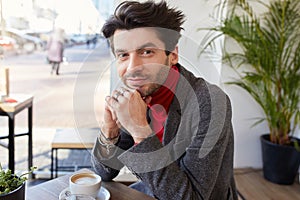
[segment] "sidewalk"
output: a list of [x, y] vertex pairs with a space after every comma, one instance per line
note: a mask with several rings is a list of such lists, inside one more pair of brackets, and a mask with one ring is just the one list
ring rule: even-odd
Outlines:
[[[110, 74], [109, 67], [111, 60], [110, 53], [104, 40], [98, 43], [97, 48], [93, 49], [86, 49], [86, 45], [65, 49], [65, 55], [68, 60], [68, 64], [61, 64], [60, 76], [50, 75], [50, 65], [45, 62], [45, 58], [46, 52], [37, 52], [27, 55], [11, 56], [1, 62], [1, 66], [8, 66], [10, 69], [10, 93], [25, 93], [34, 95], [33, 112], [33, 165], [38, 167], [37, 177], [49, 177], [51, 149], [51, 142], [55, 132], [58, 129], [73, 129], [85, 127], [90, 128], [99, 127], [97, 122], [101, 119], [104, 102], [104, 97], [109, 94]], [[16, 172], [22, 172], [27, 170], [27, 137], [18, 137], [15, 141]], [[67, 151], [59, 154], [60, 164], [72, 165], [76, 166], [76, 162], [89, 162], [89, 152]], [[27, 112], [22, 112], [17, 115], [16, 124], [16, 132], [22, 132], [27, 126]], [[8, 150], [0, 146], [0, 161], [3, 167], [7, 167], [8, 157]], [[7, 133], [7, 119], [4, 117], [0, 117], [0, 135]]]

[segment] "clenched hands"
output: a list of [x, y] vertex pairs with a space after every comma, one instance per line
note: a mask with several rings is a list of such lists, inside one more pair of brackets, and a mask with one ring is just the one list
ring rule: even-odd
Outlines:
[[104, 122], [101, 128], [101, 130], [107, 138], [112, 138], [116, 137], [119, 133], [119, 129], [121, 126], [127, 130], [131, 135], [136, 143], [140, 142], [152, 134], [152, 130], [150, 126], [147, 121], [147, 115], [146, 117], [147, 109], [147, 104], [151, 101], [151, 97], [142, 98], [139, 92], [135, 90], [133, 91], [123, 88], [113, 91], [112, 96], [107, 96], [106, 99], [104, 117]]

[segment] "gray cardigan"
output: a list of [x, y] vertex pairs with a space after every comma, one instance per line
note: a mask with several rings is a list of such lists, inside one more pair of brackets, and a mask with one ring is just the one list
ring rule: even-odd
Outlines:
[[165, 126], [163, 140], [162, 144], [156, 136], [149, 137], [137, 145], [134, 145], [133, 139], [125, 130], [121, 130], [121, 136], [114, 151], [110, 158], [104, 158], [101, 154], [100, 149], [102, 148], [97, 139], [92, 154], [92, 162], [95, 172], [101, 175], [103, 181], [109, 181], [118, 175], [120, 169], [125, 165], [142, 181], [150, 188], [157, 199], [167, 200], [210, 199], [220, 200], [227, 199], [237, 199], [234, 177], [233, 176], [233, 146], [234, 146], [232, 125], [231, 120], [231, 106], [227, 95], [216, 86], [210, 84], [201, 78], [197, 78], [191, 73], [178, 64], [178, 68], [181, 75], [176, 89], [175, 96], [171, 104]]

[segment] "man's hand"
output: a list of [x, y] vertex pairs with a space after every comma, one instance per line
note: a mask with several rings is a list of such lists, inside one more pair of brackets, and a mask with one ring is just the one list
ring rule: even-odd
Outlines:
[[151, 97], [143, 99], [138, 91], [131, 91], [124, 88], [119, 89], [121, 90], [114, 90], [112, 97], [107, 97], [106, 101], [110, 110], [112, 114], [112, 120], [115, 116], [117, 122], [119, 122], [131, 135], [134, 139], [137, 144], [152, 134], [152, 130], [148, 124], [146, 115], [147, 109], [147, 103], [150, 103]]
[[[101, 127], [101, 131], [106, 138], [116, 138], [119, 134], [119, 129], [120, 125], [118, 122], [115, 114], [111, 107], [109, 106], [107, 102], [105, 104], [104, 115], [104, 119], [103, 123]], [[106, 97], [107, 100], [110, 97]]]

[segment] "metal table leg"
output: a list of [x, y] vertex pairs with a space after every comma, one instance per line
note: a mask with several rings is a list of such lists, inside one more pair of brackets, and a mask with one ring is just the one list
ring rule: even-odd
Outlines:
[[54, 160], [53, 156], [54, 150], [52, 147], [51, 152], [51, 170], [50, 168], [51, 172], [51, 179], [53, 179], [53, 173], [54, 167], [54, 163], [52, 162], [54, 162], [53, 158]]
[[55, 149], [55, 178], [59, 177], [58, 176], [58, 149]]
[[15, 154], [14, 156], [15, 148], [15, 143], [14, 139], [15, 129], [14, 131], [15, 125], [15, 117], [12, 113], [12, 115], [8, 116], [9, 129], [8, 144], [8, 149], [9, 159], [8, 166], [10, 170], [11, 170], [13, 174], [15, 170]]
[[[33, 111], [32, 104], [29, 108], [28, 106], [28, 170], [30, 170], [30, 169], [33, 165], [33, 152], [32, 147], [33, 149], [32, 144], [32, 109]], [[34, 179], [34, 174], [30, 174], [30, 178]]]

